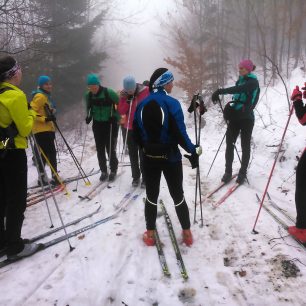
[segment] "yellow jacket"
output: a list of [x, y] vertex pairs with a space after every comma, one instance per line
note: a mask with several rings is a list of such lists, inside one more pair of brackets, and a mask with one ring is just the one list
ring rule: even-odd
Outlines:
[[[14, 138], [15, 145], [17, 149], [23, 149], [27, 148], [27, 137], [31, 132], [34, 120], [35, 120], [36, 114], [33, 110], [29, 110], [27, 100], [24, 92], [17, 87], [11, 84], [3, 81], [0, 85], [0, 89], [8, 87], [12, 88], [12, 90], [7, 90], [0, 94], [0, 127], [5, 128], [9, 126], [13, 121], [15, 124], [19, 134]], [[0, 149], [4, 149], [2, 143], [0, 143]]]
[[37, 113], [37, 116], [33, 126], [33, 132], [34, 134], [42, 132], [53, 131], [55, 131], [55, 128], [53, 122], [51, 121], [46, 122], [45, 119], [47, 116], [47, 114], [45, 110], [45, 105], [47, 104], [51, 110], [51, 105], [48, 98], [45, 94], [41, 93], [36, 93], [33, 98], [33, 99], [30, 104], [32, 109]]

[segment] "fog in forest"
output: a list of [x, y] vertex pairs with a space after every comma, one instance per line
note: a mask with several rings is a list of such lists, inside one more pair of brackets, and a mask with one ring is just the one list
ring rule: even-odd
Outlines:
[[[111, 44], [110, 53], [110, 59], [105, 62], [105, 68], [101, 69], [101, 74], [107, 86], [112, 86], [118, 89], [122, 87], [122, 79], [127, 75], [131, 75], [135, 76], [137, 82], [142, 83], [144, 80], [149, 79], [153, 71], [157, 68], [167, 66], [163, 60], [167, 53], [167, 49], [162, 46], [160, 35], [167, 34], [163, 30], [159, 20], [166, 18], [167, 12], [172, 10], [174, 6], [172, 0], [167, 1], [157, 0], [153, 1], [129, 0], [127, 1], [120, 1], [116, 10], [120, 11], [121, 15], [129, 17], [127, 21], [113, 21], [108, 28], [107, 38], [110, 39], [115, 35], [116, 45]], [[116, 17], [116, 12], [113, 16]]]

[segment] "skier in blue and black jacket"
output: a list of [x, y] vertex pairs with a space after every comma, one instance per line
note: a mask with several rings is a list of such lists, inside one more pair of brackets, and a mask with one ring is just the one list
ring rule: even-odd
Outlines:
[[151, 75], [149, 87], [151, 94], [139, 104], [136, 110], [133, 124], [133, 128], [135, 140], [139, 145], [143, 151], [144, 157], [144, 172], [146, 183], [146, 192], [145, 213], [146, 225], [147, 231], [143, 234], [143, 239], [147, 246], [155, 245], [154, 232], [156, 224], [157, 208], [157, 202], [159, 194], [161, 174], [163, 173], [167, 183], [169, 191], [174, 202], [176, 212], [183, 230], [183, 240], [189, 247], [193, 242], [190, 226], [189, 210], [184, 197], [183, 185], [182, 156], [178, 147], [178, 144], [191, 155], [184, 155], [189, 159], [193, 168], [198, 167], [198, 160], [201, 153], [201, 147], [196, 147], [191, 141], [186, 131], [182, 109], [179, 101], [168, 95], [172, 92], [174, 76], [167, 68], [159, 68]]

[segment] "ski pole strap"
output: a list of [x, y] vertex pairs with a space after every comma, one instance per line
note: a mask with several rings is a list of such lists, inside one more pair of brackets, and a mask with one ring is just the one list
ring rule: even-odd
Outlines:
[[182, 198], [181, 202], [178, 202], [180, 203], [173, 205], [176, 207], [177, 207], [183, 203], [184, 203], [185, 199], [183, 196], [183, 200]]
[[148, 198], [147, 196], [146, 198], [146, 202], [147, 202], [152, 205], [157, 206], [157, 203], [151, 202]]

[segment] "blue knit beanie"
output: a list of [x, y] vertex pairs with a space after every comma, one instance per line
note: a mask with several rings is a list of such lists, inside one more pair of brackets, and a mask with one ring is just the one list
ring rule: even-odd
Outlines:
[[129, 75], [130, 76], [125, 77], [123, 81], [123, 87], [125, 91], [135, 90], [136, 88], [136, 82], [134, 77]]
[[158, 77], [154, 83], [154, 87], [157, 88], [162, 87], [166, 85], [174, 80], [174, 77], [172, 73], [169, 70], [165, 72], [159, 77]]
[[39, 77], [38, 80], [38, 86], [41, 87], [45, 84], [49, 82], [51, 82], [51, 78], [49, 76], [43, 75]]
[[101, 83], [99, 78], [98, 75], [94, 74], [88, 74], [87, 77], [87, 85], [100, 85], [100, 83]]

